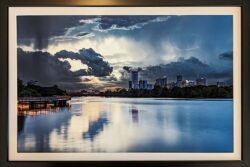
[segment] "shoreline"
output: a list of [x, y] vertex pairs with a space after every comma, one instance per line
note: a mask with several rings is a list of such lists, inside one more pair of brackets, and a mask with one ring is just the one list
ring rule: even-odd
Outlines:
[[191, 100], [196, 101], [231, 101], [234, 99], [232, 98], [179, 98], [163, 97], [126, 97], [110, 96], [71, 96], [71, 98], [84, 97], [93, 97], [108, 98], [124, 98], [139, 99], [148, 99], [163, 100], [188, 100], [193, 101]]

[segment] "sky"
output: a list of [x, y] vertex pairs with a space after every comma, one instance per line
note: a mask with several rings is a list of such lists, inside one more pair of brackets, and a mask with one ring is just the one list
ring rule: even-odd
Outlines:
[[183, 79], [194, 80], [198, 77], [206, 77], [208, 84], [216, 84], [217, 80], [232, 85], [233, 34], [232, 29], [233, 23], [232, 16], [228, 15], [218, 16], [214, 15], [210, 16], [177, 16], [173, 15], [149, 16], [145, 15], [143, 16], [17, 16], [17, 35], [18, 77], [26, 82], [30, 80], [38, 81], [38, 85], [50, 86], [55, 84], [64, 89], [71, 90], [94, 89], [102, 90], [109, 87], [122, 87], [127, 88], [131, 75], [126, 71], [126, 67], [135, 68], [141, 68], [142, 70], [139, 74], [139, 79], [148, 80], [148, 82], [154, 84], [156, 78], [167, 77], [169, 82], [174, 82], [177, 75], [181, 74]]

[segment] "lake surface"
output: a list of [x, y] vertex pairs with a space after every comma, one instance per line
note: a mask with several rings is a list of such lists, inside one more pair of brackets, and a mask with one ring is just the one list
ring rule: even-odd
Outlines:
[[18, 139], [18, 152], [233, 152], [233, 105], [232, 100], [186, 100], [147, 98], [115, 98], [93, 97], [78, 97], [71, 100], [71, 107], [57, 108], [50, 111], [41, 111], [37, 114], [23, 116], [19, 116]]

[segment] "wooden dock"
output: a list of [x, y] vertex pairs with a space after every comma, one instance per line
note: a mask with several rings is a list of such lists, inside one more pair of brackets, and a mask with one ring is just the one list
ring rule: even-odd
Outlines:
[[63, 107], [67, 106], [67, 101], [71, 100], [71, 97], [69, 96], [53, 96], [49, 97], [19, 97], [18, 100], [18, 105], [28, 105], [29, 107], [29, 109], [46, 108], [47, 108], [48, 105], [52, 105], [54, 107]]

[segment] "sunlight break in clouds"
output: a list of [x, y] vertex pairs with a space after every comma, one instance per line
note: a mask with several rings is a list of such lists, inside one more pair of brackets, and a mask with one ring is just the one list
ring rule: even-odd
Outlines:
[[73, 60], [69, 58], [64, 58], [66, 59], [62, 58], [59, 58], [60, 61], [64, 62], [65, 61], [69, 62], [69, 63], [71, 66], [70, 70], [73, 72], [83, 69], [87, 70], [88, 68], [88, 66], [87, 65], [82, 63], [81, 60]]
[[[92, 38], [86, 38], [79, 40], [75, 42], [70, 42], [66, 41], [56, 45], [50, 44], [47, 51], [53, 54], [63, 49], [65, 50], [74, 52], [83, 48], [92, 48], [98, 53], [99, 53], [104, 56], [105, 59], [110, 63], [133, 62], [143, 62], [148, 63], [144, 61], [147, 56], [150, 57], [150, 53], [151, 48], [149, 46], [145, 47], [144, 43], [139, 42], [141, 41], [136, 41], [130, 38], [124, 37], [123, 37], [110, 36], [102, 39]], [[124, 56], [119, 56], [117, 57], [114, 55], [122, 55]]]

